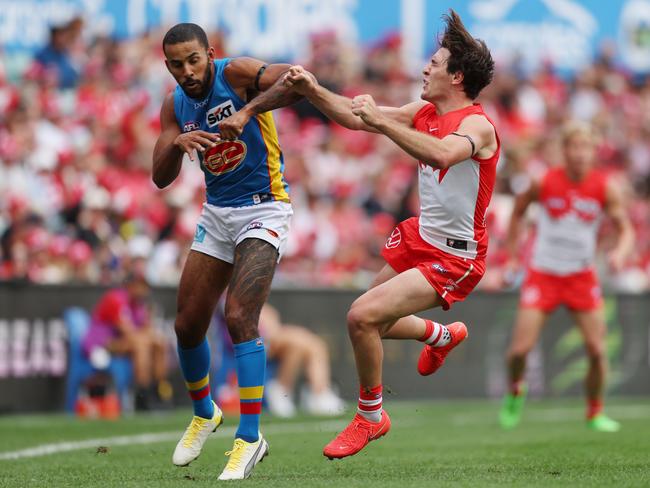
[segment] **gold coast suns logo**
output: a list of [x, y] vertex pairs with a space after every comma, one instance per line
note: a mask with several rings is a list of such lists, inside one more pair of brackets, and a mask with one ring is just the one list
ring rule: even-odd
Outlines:
[[232, 171], [238, 167], [245, 158], [247, 151], [247, 146], [243, 141], [239, 140], [233, 141], [223, 141], [219, 142], [213, 147], [207, 150], [204, 156], [204, 166], [209, 172], [215, 175], [220, 175]]

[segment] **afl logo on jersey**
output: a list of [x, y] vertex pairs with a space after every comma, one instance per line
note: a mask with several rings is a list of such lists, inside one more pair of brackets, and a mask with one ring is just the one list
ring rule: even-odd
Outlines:
[[186, 123], [185, 121], [183, 128], [183, 132], [190, 132], [196, 130], [198, 130], [200, 127], [198, 123], [194, 121], [187, 121]]
[[209, 127], [213, 127], [217, 126], [219, 122], [232, 115], [236, 112], [232, 101], [230, 99], [214, 107], [207, 111], [206, 118], [206, 122]]
[[204, 156], [204, 166], [209, 172], [215, 175], [220, 175], [231, 171], [237, 168], [245, 158], [247, 151], [247, 146], [243, 141], [239, 140], [233, 141], [222, 141], [217, 143], [216, 146], [207, 150]]

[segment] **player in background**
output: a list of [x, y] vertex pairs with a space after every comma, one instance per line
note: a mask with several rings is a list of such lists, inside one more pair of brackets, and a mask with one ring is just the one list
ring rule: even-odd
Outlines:
[[600, 286], [593, 266], [599, 226], [603, 215], [609, 216], [618, 229], [618, 240], [608, 255], [608, 264], [614, 270], [620, 270], [633, 244], [633, 230], [625, 210], [619, 185], [603, 171], [594, 168], [596, 153], [596, 140], [591, 127], [583, 123], [574, 122], [565, 126], [562, 135], [564, 165], [551, 168], [539, 183], [533, 183], [527, 191], [517, 197], [511, 218], [508, 234], [508, 248], [512, 257], [516, 259], [522, 223], [527, 208], [534, 201], [539, 202], [537, 233], [531, 261], [522, 287], [518, 311], [507, 359], [509, 390], [505, 396], [500, 414], [500, 425], [507, 430], [513, 428], [519, 423], [527, 391], [524, 376], [527, 355], [533, 348], [548, 316], [557, 306], [567, 306], [584, 339], [588, 360], [588, 369], [585, 381], [587, 404], [587, 425], [597, 431], [614, 432], [619, 430], [619, 424], [603, 414], [603, 395], [607, 366], [605, 346], [606, 327]]
[[207, 199], [197, 226], [194, 240], [180, 279], [175, 327], [180, 364], [194, 407], [194, 417], [174, 452], [173, 463], [186, 466], [199, 455], [206, 439], [222, 422], [222, 413], [211, 397], [209, 379], [210, 355], [206, 334], [214, 308], [224, 290], [228, 286], [225, 309], [227, 325], [234, 344], [239, 385], [241, 417], [228, 462], [219, 479], [244, 479], [269, 450], [259, 430], [266, 362], [264, 343], [257, 328], [261, 308], [268, 296], [276, 264], [282, 254], [287, 237], [292, 210], [287, 185], [283, 177], [284, 163], [272, 115], [269, 110], [286, 105], [301, 98], [278, 81], [290, 65], [270, 64], [247, 57], [217, 59], [204, 31], [199, 25], [184, 23], [172, 27], [162, 40], [166, 66], [179, 86], [164, 99], [161, 110], [162, 131], [154, 149], [152, 179], [159, 188], [169, 186], [179, 174], [184, 154], [199, 164], [205, 175]]
[[333, 93], [318, 84], [313, 75], [299, 66], [292, 67], [285, 77], [286, 84], [307, 97], [309, 101], [334, 121], [350, 129], [382, 133], [419, 162], [420, 215], [400, 223], [388, 239], [382, 254], [387, 263], [375, 279], [371, 289], [353, 303], [347, 317], [349, 334], [354, 350], [360, 385], [357, 414], [349, 425], [322, 451], [329, 459], [354, 455], [372, 441], [387, 433], [391, 424], [387, 412], [382, 409], [382, 338], [419, 340], [425, 343], [418, 362], [418, 371], [423, 375], [431, 374], [441, 366], [447, 354], [467, 336], [466, 326], [458, 321], [447, 326], [411, 315], [437, 306], [447, 310], [454, 302], [464, 300], [484, 274], [487, 243], [485, 216], [493, 189], [500, 146], [494, 126], [474, 99], [493, 78], [494, 62], [486, 45], [469, 34], [454, 10], [445, 16], [446, 28], [438, 49], [424, 69], [421, 100], [397, 108], [377, 106], [370, 95], [357, 96], [352, 100]]

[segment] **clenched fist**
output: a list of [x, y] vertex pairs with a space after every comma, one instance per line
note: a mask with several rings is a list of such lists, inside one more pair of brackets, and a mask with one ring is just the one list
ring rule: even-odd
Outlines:
[[218, 124], [219, 132], [220, 130], [221, 139], [226, 140], [234, 140], [238, 138], [243, 131], [244, 127], [250, 119], [250, 115], [244, 110], [235, 113]]
[[351, 110], [354, 115], [359, 116], [367, 125], [374, 126], [382, 119], [383, 115], [377, 106], [372, 96], [371, 95], [363, 94], [355, 97], [352, 101]]
[[304, 96], [308, 96], [309, 94], [313, 93], [318, 85], [318, 83], [314, 75], [299, 65], [293, 65], [283, 77], [283, 84], [298, 93]]

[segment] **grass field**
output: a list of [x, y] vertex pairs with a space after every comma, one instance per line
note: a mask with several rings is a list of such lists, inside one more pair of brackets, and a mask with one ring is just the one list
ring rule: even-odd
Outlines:
[[[610, 401], [608, 413], [622, 422], [623, 430], [616, 434], [599, 434], [587, 430], [582, 420], [583, 406], [579, 401], [529, 402], [522, 425], [513, 432], [502, 432], [496, 425], [497, 403], [489, 402], [391, 403], [387, 406], [393, 421], [393, 431], [354, 457], [339, 461], [328, 461], [321, 454], [322, 446], [347, 423], [348, 417], [331, 420], [304, 418], [290, 421], [264, 420], [263, 429], [270, 445], [270, 454], [245, 483], [249, 487], [326, 486], [356, 487], [463, 486], [571, 486], [650, 487], [650, 404], [644, 399]], [[23, 487], [77, 486], [190, 487], [214, 486], [226, 459], [223, 453], [232, 446], [235, 419], [231, 418], [207, 443], [202, 456], [188, 468], [176, 468], [171, 463], [171, 453], [188, 419], [188, 411], [135, 417], [117, 421], [80, 421], [66, 416], [0, 416], [0, 486]]]

